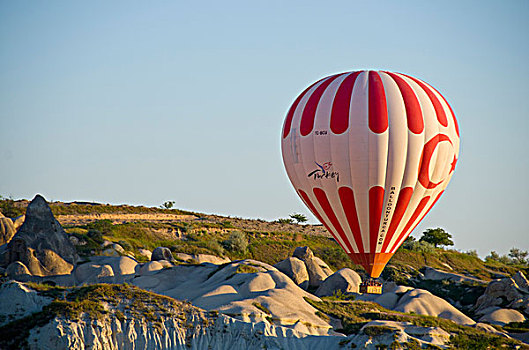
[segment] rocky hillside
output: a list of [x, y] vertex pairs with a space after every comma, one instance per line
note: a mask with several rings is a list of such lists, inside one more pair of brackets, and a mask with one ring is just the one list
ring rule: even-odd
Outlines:
[[529, 287], [525, 266], [497, 261], [483, 261], [471, 254], [439, 249], [416, 249], [412, 246], [398, 251], [383, 275], [383, 295], [368, 295], [357, 293], [363, 269], [353, 265], [322, 227], [224, 217], [163, 209], [81, 203], [74, 204], [54, 203], [50, 206], [38, 195], [31, 203], [1, 201], [1, 211], [18, 217], [2, 217], [1, 235], [6, 243], [0, 247], [0, 270], [3, 274], [0, 290], [0, 348], [95, 348], [203, 349], [272, 348], [386, 348], [399, 349], [424, 348], [528, 348], [529, 338]]

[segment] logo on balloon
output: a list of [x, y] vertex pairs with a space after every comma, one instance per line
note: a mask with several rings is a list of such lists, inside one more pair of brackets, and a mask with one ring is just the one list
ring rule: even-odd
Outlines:
[[319, 163], [315, 162], [315, 163], [318, 167], [318, 168], [308, 174], [309, 179], [311, 176], [314, 180], [319, 179], [327, 178], [328, 179], [336, 179], [337, 182], [339, 182], [339, 172], [330, 170], [332, 169], [332, 162], [326, 162], [320, 165]]
[[424, 188], [428, 189], [432, 189], [436, 187], [441, 184], [448, 175], [454, 171], [457, 159], [453, 153], [453, 148], [449, 149], [452, 153], [450, 161], [450, 168], [448, 173], [444, 173], [442, 178], [437, 181], [438, 182], [433, 182], [431, 178], [429, 173], [430, 167], [432, 160], [433, 155], [435, 151], [439, 146], [445, 142], [450, 143], [448, 144], [453, 145], [452, 142], [448, 136], [444, 134], [437, 134], [424, 145], [423, 151], [422, 158], [419, 169], [418, 179]]

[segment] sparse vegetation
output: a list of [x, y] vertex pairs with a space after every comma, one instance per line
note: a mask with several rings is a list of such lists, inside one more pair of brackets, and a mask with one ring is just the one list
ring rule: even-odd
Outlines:
[[372, 326], [367, 326], [363, 329], [363, 333], [370, 336], [379, 336], [384, 334], [391, 333], [395, 330], [394, 329], [390, 327], [379, 325], [370, 325]]
[[[487, 349], [483, 344], [489, 344], [489, 348], [513, 348], [518, 346], [524, 348], [528, 348], [520, 342], [477, 330], [471, 327], [461, 326], [451, 321], [437, 317], [416, 315], [402, 313], [385, 309], [381, 306], [372, 302], [356, 301], [347, 302], [319, 301], [314, 301], [305, 297], [306, 301], [325, 315], [340, 319], [343, 329], [339, 330], [345, 334], [357, 334], [364, 325], [373, 320], [381, 320], [403, 322], [408, 322], [414, 325], [424, 327], [439, 327], [453, 335], [450, 340], [450, 347], [456, 349]], [[365, 334], [373, 336], [389, 333], [393, 331], [390, 327], [382, 326], [369, 326], [364, 329]]]
[[0, 195], [0, 211], [5, 217], [14, 218], [25, 214], [25, 207], [18, 205], [17, 201], [14, 200], [10, 197], [7, 198]]
[[266, 314], [268, 315], [272, 315], [272, 314], [269, 309], [264, 306], [261, 304], [257, 302], [252, 303], [252, 305], [256, 307], [258, 309], [262, 311]]
[[235, 273], [256, 273], [260, 271], [255, 267], [249, 265], [243, 264], [239, 264], [241, 265], [238, 265], [236, 270]]

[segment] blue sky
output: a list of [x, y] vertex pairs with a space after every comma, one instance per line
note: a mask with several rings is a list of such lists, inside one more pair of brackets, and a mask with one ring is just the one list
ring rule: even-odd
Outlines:
[[364, 69], [382, 69], [408, 73], [430, 83], [443, 93], [457, 114], [461, 131], [461, 153], [455, 176], [437, 205], [413, 233], [417, 236], [428, 227], [444, 227], [452, 234], [458, 250], [477, 249], [481, 257], [493, 250], [506, 254], [513, 245], [529, 251], [529, 233], [524, 220], [529, 196], [528, 117], [529, 1], [485, 1], [319, 2], [313, 1], [224, 2], [131, 1], [52, 2], [0, 1], [0, 195], [31, 199], [38, 192], [50, 200], [77, 200], [157, 206], [167, 200], [176, 200], [177, 207], [202, 212], [272, 220], [294, 212], [309, 213], [292, 189], [283, 167], [280, 151], [280, 132], [286, 112], [297, 95], [312, 82], [332, 73]]

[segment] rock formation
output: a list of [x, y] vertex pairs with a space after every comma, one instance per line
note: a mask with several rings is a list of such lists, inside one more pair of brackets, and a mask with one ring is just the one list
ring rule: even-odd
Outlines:
[[43, 276], [65, 274], [69, 274], [78, 260], [78, 256], [74, 247], [64, 230], [54, 217], [48, 205], [42, 196], [37, 195], [27, 207], [26, 217], [24, 222], [16, 234], [8, 244], [8, 263], [19, 261], [26, 266], [32, 275]]
[[275, 268], [282, 272], [289, 277], [302, 289], [307, 290], [309, 283], [309, 277], [307, 269], [305, 263], [301, 260], [294, 257], [290, 257], [274, 265]]
[[206, 254], [194, 254], [176, 253], [175, 255], [177, 259], [179, 259], [186, 262], [191, 262], [201, 264], [203, 263], [222, 264], [230, 262], [230, 259], [226, 258], [223, 258], [212, 255]]
[[477, 323], [467, 316], [443, 299], [436, 296], [427, 291], [419, 289], [414, 289], [405, 293], [398, 301], [393, 310], [407, 313], [412, 312], [421, 315], [426, 315], [439, 317], [451, 320], [460, 325], [473, 325]]
[[173, 256], [169, 248], [165, 247], [156, 247], [152, 253], [151, 257], [151, 261], [165, 260], [170, 262], [174, 262], [176, 261]]
[[490, 282], [487, 287], [483, 295], [479, 297], [473, 309], [477, 315], [483, 315], [489, 311], [491, 307], [497, 307], [515, 309], [523, 312], [529, 315], [529, 284], [523, 273], [519, 271], [511, 278], [508, 277]]
[[0, 313], [0, 326], [1, 326], [12, 321], [32, 314], [41, 311], [43, 306], [48, 304], [53, 300], [50, 298], [41, 296], [31, 289], [22, 283], [14, 281], [10, 281], [3, 283], [0, 287], [0, 298], [1, 302]]
[[19, 229], [21, 227], [25, 220], [25, 215], [21, 215], [11, 219], [13, 222], [15, 229], [15, 231]]
[[0, 245], [2, 245], [8, 243], [16, 233], [16, 230], [12, 220], [8, 218], [4, 217], [0, 217]]
[[305, 263], [309, 277], [309, 287], [317, 288], [332, 272], [326, 264], [321, 264], [321, 259], [316, 259], [312, 251], [309, 247], [297, 247], [292, 256], [301, 260]]
[[268, 318], [272, 319], [274, 324], [284, 326], [306, 334], [328, 334], [331, 328], [329, 324], [316, 315], [316, 310], [303, 299], [320, 300], [301, 289], [288, 277], [270, 265], [254, 260], [245, 260], [217, 266], [211, 264], [193, 265], [180, 265], [152, 272], [150, 268], [138, 277], [132, 279], [128, 282], [141, 288], [182, 300], [189, 300], [193, 305], [208, 310], [217, 310], [241, 320], [254, 322], [263, 321]]
[[336, 272], [325, 279], [317, 290], [316, 289], [315, 295], [320, 296], [330, 296], [339, 291], [343, 293], [358, 293], [361, 282], [361, 277], [353, 270], [348, 268], [344, 268]]
[[510, 309], [504, 309], [496, 307], [492, 307], [490, 311], [485, 314], [485, 315], [478, 320], [481, 322], [486, 322], [492, 324], [503, 326], [511, 322], [522, 322], [526, 319], [523, 314], [516, 310]]

